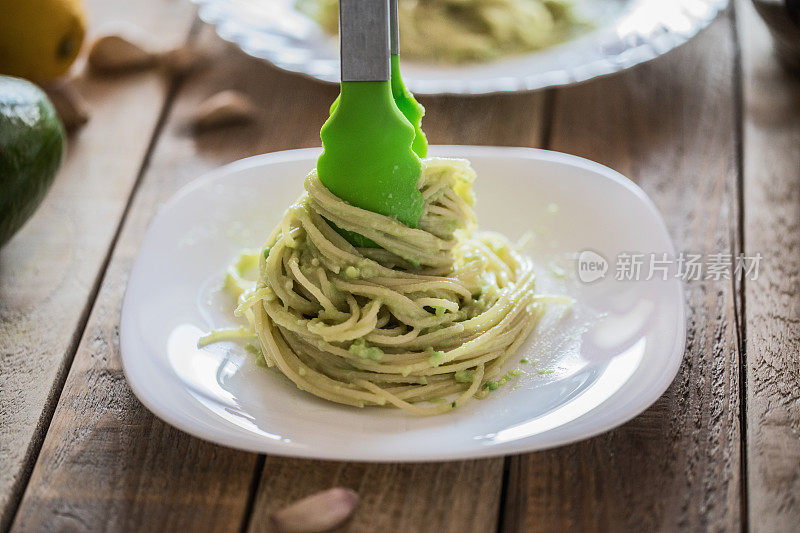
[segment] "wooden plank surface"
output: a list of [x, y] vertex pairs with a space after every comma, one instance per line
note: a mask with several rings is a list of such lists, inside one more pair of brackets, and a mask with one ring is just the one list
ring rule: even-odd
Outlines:
[[[740, 483], [738, 365], [732, 282], [703, 281], [686, 284], [688, 339], [683, 365], [669, 390], [646, 412], [620, 428], [593, 439], [562, 448], [511, 458], [503, 529], [510, 531], [616, 531], [737, 530], [740, 518]], [[678, 250], [699, 253], [732, 253], [736, 224], [734, 214], [737, 176], [734, 37], [730, 18], [722, 17], [692, 42], [654, 62], [613, 77], [556, 92], [551, 149], [577, 154], [613, 167], [640, 184], [660, 208]]]
[[[189, 80], [176, 97], [104, 275], [105, 260], [138, 175], [166, 93], [165, 82], [152, 72], [113, 80], [85, 79], [80, 86], [93, 111], [92, 121], [75, 141], [51, 194], [35, 217], [0, 254], [0, 467], [0, 529], [7, 525], [44, 439], [14, 523], [14, 530], [153, 529], [268, 530], [268, 513], [296, 498], [339, 484], [355, 488], [363, 496], [358, 512], [344, 529], [417, 531], [554, 530], [736, 530], [747, 516], [754, 531], [791, 531], [800, 521], [800, 366], [796, 357], [800, 319], [796, 298], [800, 266], [798, 169], [800, 165], [800, 82], [783, 74], [769, 56], [768, 38], [746, 2], [739, 2], [743, 67], [743, 127], [744, 241], [747, 254], [763, 253], [761, 277], [745, 281], [743, 295], [734, 282], [688, 282], [686, 297], [690, 323], [684, 365], [668, 392], [639, 418], [603, 436], [563, 448], [506, 459], [506, 487], [502, 459], [431, 464], [360, 464], [268, 458], [218, 447], [188, 436], [155, 419], [133, 396], [122, 374], [118, 353], [119, 308], [131, 264], [155, 208], [183, 184], [218, 164], [261, 152], [318, 145], [318, 130], [336, 90], [254, 62], [203, 29], [199, 42], [214, 55], [213, 68]], [[678, 250], [703, 254], [738, 252], [736, 55], [732, 22], [728, 16], [717, 21], [696, 40], [664, 58], [624, 74], [556, 92], [549, 111], [544, 94], [422, 99], [429, 111], [425, 127], [433, 143], [540, 146], [552, 110], [551, 148], [593, 158], [633, 178], [650, 194], [666, 218]], [[232, 87], [251, 95], [261, 108], [256, 123], [192, 136], [186, 131], [187, 118], [204, 97]], [[157, 10], [122, 8], [119, 2], [90, 2], [94, 22], [123, 17], [155, 30], [159, 40], [176, 43], [186, 35], [191, 9], [183, 2], [152, 1]], [[746, 412], [746, 457], [740, 457], [739, 412]], [[746, 359], [737, 354], [737, 335], [745, 339]], [[747, 389], [738, 381], [744, 365]], [[739, 400], [746, 389], [746, 410]]]
[[757, 17], [749, 2], [740, 2], [737, 7], [743, 63], [743, 141], [745, 247], [748, 256], [763, 255], [758, 278], [745, 277], [746, 296], [747, 460], [750, 525], [753, 531], [796, 531], [800, 524], [800, 332], [800, 207], [800, 77], [790, 75], [779, 66], [772, 53], [771, 41], [765, 26]]
[[[0, 531], [8, 524], [47, 428], [63, 380], [72, 358], [113, 239], [137, 176], [165, 99], [167, 87], [158, 72], [132, 74], [119, 79], [81, 77], [75, 84], [87, 101], [92, 120], [77, 135], [70, 137], [63, 165], [49, 195], [29, 223], [0, 252], [0, 420]], [[108, 23], [121, 19], [152, 30], [155, 46], [172, 47], [185, 39], [194, 10], [184, 2], [149, 0], [133, 4], [120, 0], [88, 0], [87, 5], [91, 19], [90, 34], [94, 35]]]
[[315, 461], [267, 457], [248, 531], [253, 532], [271, 531], [269, 520], [270, 513], [297, 499], [334, 486], [346, 486], [360, 493], [360, 504], [353, 518], [337, 531], [435, 532], [483, 532], [495, 530], [500, 510], [502, 475], [502, 459], [416, 464], [376, 464]]
[[[357, 487], [364, 498], [350, 527], [363, 530], [367, 524], [402, 524], [405, 530], [483, 530], [495, 528], [499, 509], [503, 459], [427, 465], [357, 465], [267, 458], [261, 474], [256, 456], [206, 444], [166, 426], [147, 412], [132, 395], [119, 369], [117, 330], [121, 300], [129, 268], [154, 209], [182, 185], [205, 170], [242, 157], [268, 151], [318, 145], [318, 131], [337, 90], [268, 67], [219, 42], [206, 27], [200, 43], [212, 53], [212, 69], [188, 81], [178, 95], [131, 208], [70, 371], [57, 410], [14, 524], [17, 530], [57, 528], [65, 523], [134, 529], [155, 526], [172, 531], [203, 525], [213, 529], [234, 530], [248, 524], [252, 530], [264, 529], [268, 512], [283, 502], [339, 483]], [[433, 143], [539, 144], [543, 95], [511, 95], [494, 98], [437, 98], [424, 101], [430, 110], [426, 128]], [[235, 88], [251, 96], [261, 109], [256, 124], [190, 136], [185, 123], [199, 102], [217, 90]], [[257, 481], [252, 518], [246, 518], [250, 481]], [[462, 515], [453, 515], [441, 502], [454, 502]]]

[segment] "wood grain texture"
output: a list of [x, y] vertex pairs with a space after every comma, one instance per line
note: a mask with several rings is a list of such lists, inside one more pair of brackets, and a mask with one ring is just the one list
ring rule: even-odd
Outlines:
[[746, 342], [747, 439], [748, 483], [750, 525], [753, 531], [796, 531], [800, 524], [800, 368], [800, 306], [797, 301], [800, 290], [800, 129], [800, 79], [784, 71], [774, 58], [768, 31], [747, 1], [736, 5], [743, 61], [744, 129], [743, 143], [745, 242], [747, 255], [763, 254], [758, 279], [745, 276], [747, 333]]
[[[147, 72], [111, 79], [79, 75], [74, 84], [87, 101], [92, 119], [79, 133], [70, 138], [62, 167], [47, 198], [24, 228], [0, 252], [0, 420], [0, 530], [7, 526], [48, 424], [65, 373], [74, 351], [105, 261], [165, 99], [167, 86], [157, 72]], [[194, 9], [182, 2], [147, 0], [133, 5], [121, 0], [91, 0], [86, 3], [91, 21], [89, 41], [105, 24], [121, 18], [152, 31], [154, 46], [171, 47], [185, 40]]]
[[[703, 281], [686, 283], [688, 335], [683, 365], [669, 389], [653, 406], [631, 422], [600, 437], [558, 449], [511, 458], [503, 529], [509, 531], [618, 531], [737, 530], [740, 518], [740, 460], [737, 345], [732, 282]], [[724, 16], [692, 42], [658, 60], [625, 73], [556, 92], [551, 148], [587, 157], [616, 169], [636, 181], [652, 198], [664, 216], [678, 250], [699, 253], [732, 253], [737, 175], [734, 38], [730, 18]]]
[[[257, 456], [211, 446], [168, 427], [148, 413], [132, 395], [119, 369], [117, 325], [125, 279], [146, 227], [157, 207], [179, 187], [204, 171], [227, 162], [261, 152], [318, 145], [319, 128], [337, 89], [275, 70], [244, 55], [215, 38], [209, 28], [203, 28], [199, 44], [212, 55], [212, 68], [189, 80], [177, 96], [131, 209], [90, 318], [15, 523], [15, 529], [57, 529], [68, 522], [80, 528], [138, 529], [154, 527], [175, 530], [204, 526], [213, 529], [237, 529], [245, 518], [248, 489]], [[364, 498], [351, 527], [397, 523], [398, 515], [405, 530], [419, 530], [424, 526], [468, 530], [492, 529], [497, 521], [502, 477], [502, 460], [416, 465], [361, 465], [267, 458], [255, 503], [251, 528], [259, 529], [269, 511], [284, 502], [339, 483], [357, 487]], [[466, 143], [539, 144], [542, 96], [518, 95], [489, 99], [428, 99], [431, 141]], [[236, 89], [251, 97], [261, 110], [252, 124], [192, 135], [186, 124], [200, 101], [222, 89]], [[442, 502], [455, 502], [463, 516], [454, 518]], [[465, 111], [478, 109], [480, 120]], [[291, 482], [292, 490], [275, 489]], [[437, 513], [434, 523], [428, 516]]]

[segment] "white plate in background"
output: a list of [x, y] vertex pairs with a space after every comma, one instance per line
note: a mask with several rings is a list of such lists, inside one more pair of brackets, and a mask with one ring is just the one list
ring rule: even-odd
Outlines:
[[[537, 51], [504, 57], [488, 62], [461, 64], [427, 64], [402, 60], [403, 76], [406, 86], [413, 92], [423, 95], [446, 94], [478, 94], [532, 90], [575, 83], [616, 72], [655, 58], [686, 42], [712, 21], [719, 11], [726, 7], [728, 0], [575, 0], [575, 5], [579, 19], [592, 22], [593, 29], [566, 42]], [[339, 63], [337, 41], [312, 20], [295, 8], [295, 0], [192, 0], [200, 6], [199, 15], [205, 21], [214, 25], [219, 36], [236, 44], [249, 55], [266, 60], [282, 69], [332, 83], [339, 83]]]
[[[569, 294], [577, 300], [573, 309], [549, 308], [544, 325], [508, 364], [526, 371], [525, 375], [478, 400], [445, 415], [420, 418], [395, 409], [373, 407], [360, 409], [327, 402], [301, 391], [279, 373], [256, 366], [253, 357], [233, 342], [197, 348], [197, 337], [212, 328], [233, 325], [232, 300], [219, 290], [224, 270], [244, 247], [259, 248], [288, 206], [300, 195], [305, 172], [314, 167], [320, 149], [293, 150], [252, 157], [218, 169], [182, 188], [158, 213], [146, 235], [133, 267], [122, 308], [121, 353], [126, 377], [139, 399], [161, 419], [193, 435], [227, 446], [276, 455], [352, 461], [437, 461], [519, 453], [561, 445], [594, 436], [621, 424], [643, 411], [663, 393], [677, 372], [684, 351], [685, 325], [682, 289], [678, 280], [616, 281], [614, 258], [623, 251], [675, 255], [662, 218], [641, 188], [609, 168], [575, 156], [535, 149], [461, 146], [433, 146], [430, 155], [468, 158], [476, 170], [477, 215], [481, 230], [498, 230], [515, 239], [529, 232], [534, 236], [528, 251], [537, 262], [537, 293]], [[589, 284], [579, 281], [572, 262], [576, 254], [588, 250], [609, 263], [605, 277]], [[518, 363], [522, 357], [538, 361], [536, 365]]]

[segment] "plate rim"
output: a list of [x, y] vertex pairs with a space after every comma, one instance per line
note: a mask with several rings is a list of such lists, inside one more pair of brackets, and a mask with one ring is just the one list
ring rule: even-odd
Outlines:
[[[208, 432], [189, 422], [185, 413], [177, 413], [175, 409], [166, 407], [145, 393], [132, 366], [132, 323], [124, 318], [131, 315], [131, 289], [139, 283], [139, 265], [142, 260], [141, 248], [155, 230], [157, 222], [170, 207], [194, 190], [231, 173], [255, 167], [283, 162], [305, 160], [318, 155], [322, 148], [317, 147], [279, 151], [256, 155], [238, 160], [210, 170], [179, 188], [158, 210], [148, 226], [132, 265], [126, 286], [120, 313], [120, 359], [127, 383], [139, 401], [159, 419], [188, 434], [205, 441], [239, 450], [284, 457], [355, 462], [393, 463], [404, 462], [438, 462], [515, 455], [550, 449], [590, 439], [619, 427], [642, 413], [663, 395], [676, 377], [684, 358], [686, 341], [686, 315], [683, 283], [672, 279], [677, 305], [677, 328], [665, 369], [644, 393], [637, 395], [633, 403], [625, 402], [625, 415], [613, 417], [613, 421], [572, 435], [554, 439], [546, 444], [526, 443], [527, 437], [489, 446], [469, 448], [446, 454], [423, 450], [390, 457], [360, 453], [357, 457], [339, 449], [333, 452], [325, 448], [305, 448], [289, 443], [267, 439], [250, 432], [246, 443], [237, 435], [206, 423]], [[579, 156], [543, 149], [523, 147], [454, 145], [433, 145], [430, 150], [441, 157], [496, 156], [500, 154], [528, 159], [570, 163], [574, 166], [590, 169], [623, 186], [640, 198], [655, 217], [669, 244], [668, 253], [675, 254], [674, 244], [662, 216], [648, 195], [633, 181], [609, 167]]]

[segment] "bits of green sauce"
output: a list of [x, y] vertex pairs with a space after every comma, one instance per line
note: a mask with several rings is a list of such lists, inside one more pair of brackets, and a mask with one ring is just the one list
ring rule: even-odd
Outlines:
[[349, 352], [361, 358], [367, 358], [376, 361], [382, 360], [384, 353], [380, 348], [372, 346], [368, 346], [364, 339], [358, 339], [352, 343], [348, 349]]
[[437, 367], [444, 361], [445, 356], [444, 352], [440, 351], [435, 351], [431, 353], [428, 359], [431, 365]]
[[464, 383], [472, 383], [474, 379], [475, 374], [475, 370], [469, 370], [466, 369], [455, 372], [454, 378], [457, 382]]
[[255, 357], [255, 364], [260, 367], [264, 368], [268, 367], [266, 360], [260, 348], [255, 345], [251, 343], [247, 343], [244, 347], [246, 351], [254, 355]]
[[507, 374], [496, 380], [491, 380], [486, 382], [483, 386], [483, 390], [493, 391], [499, 388], [499, 387], [508, 383], [514, 379], [520, 376], [525, 375], [525, 372], [518, 368], [510, 370]]

